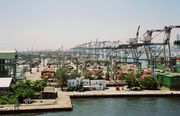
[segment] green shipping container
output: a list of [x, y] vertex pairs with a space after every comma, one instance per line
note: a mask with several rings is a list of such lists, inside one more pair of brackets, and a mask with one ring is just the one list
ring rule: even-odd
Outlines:
[[161, 85], [165, 85], [163, 84], [164, 82], [164, 76], [170, 73], [164, 72], [156, 72], [155, 74], [157, 78], [157, 79]]
[[163, 70], [167, 68], [165, 65], [158, 64], [157, 63], [156, 68], [159, 69]]
[[172, 89], [180, 89], [180, 76], [173, 74], [168, 74], [164, 76], [163, 81], [163, 85], [168, 87]]

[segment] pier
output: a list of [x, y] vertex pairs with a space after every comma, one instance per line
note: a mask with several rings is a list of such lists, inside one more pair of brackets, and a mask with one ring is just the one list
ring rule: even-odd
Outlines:
[[63, 94], [60, 93], [62, 92], [57, 93], [62, 95], [58, 95], [58, 98], [56, 99], [50, 99], [34, 100], [32, 104], [19, 104], [18, 106], [12, 105], [0, 105], [0, 114], [8, 114], [19, 113], [36, 112], [41, 112], [58, 111], [70, 111], [72, 110], [72, 106], [70, 97]]
[[125, 90], [120, 90], [120, 91], [115, 89], [115, 87], [108, 87], [110, 88], [102, 91], [94, 91], [78, 92], [62, 92], [66, 95], [71, 97], [72, 98], [94, 97], [130, 97], [128, 96], [137, 97], [149, 97], [153, 96], [157, 97], [162, 96], [162, 97], [175, 96], [180, 96], [180, 91], [176, 91], [164, 90], [143, 90], [139, 91]]

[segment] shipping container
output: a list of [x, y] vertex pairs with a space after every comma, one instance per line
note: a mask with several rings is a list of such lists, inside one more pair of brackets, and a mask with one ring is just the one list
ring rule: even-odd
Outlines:
[[158, 82], [159, 80], [160, 85], [163, 85], [164, 81], [164, 76], [170, 73], [164, 72], [156, 72], [155, 74], [157, 78]]
[[162, 72], [156, 72], [155, 74], [157, 78], [157, 79], [161, 86], [162, 85], [168, 87], [171, 89], [180, 89], [180, 76], [172, 73]]
[[167, 74], [166, 76], [165, 74], [164, 81], [164, 85], [172, 89], [180, 89], [180, 76], [173, 74]]

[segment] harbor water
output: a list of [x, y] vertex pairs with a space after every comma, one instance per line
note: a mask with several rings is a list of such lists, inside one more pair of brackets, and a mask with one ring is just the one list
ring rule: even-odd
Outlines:
[[179, 111], [180, 105], [180, 98], [178, 97], [120, 97], [118, 98], [84, 98], [72, 99], [73, 107], [73, 111], [55, 112], [34, 113], [19, 114], [13, 115], [5, 115], [8, 116], [14, 116], [18, 115], [23, 116], [179, 116], [180, 114], [180, 109]]

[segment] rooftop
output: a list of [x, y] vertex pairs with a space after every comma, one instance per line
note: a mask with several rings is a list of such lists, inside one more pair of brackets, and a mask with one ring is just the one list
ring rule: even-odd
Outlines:
[[15, 58], [17, 54], [16, 50], [7, 51], [1, 50], [0, 51], [0, 59], [14, 59]]
[[3, 53], [16, 53], [16, 50], [0, 50], [0, 54]]
[[54, 93], [55, 92], [55, 88], [53, 87], [47, 86], [46, 88], [45, 86], [43, 92], [50, 92]]
[[5, 88], [10, 86], [12, 79], [11, 77], [1, 77], [0, 80], [0, 88]]

